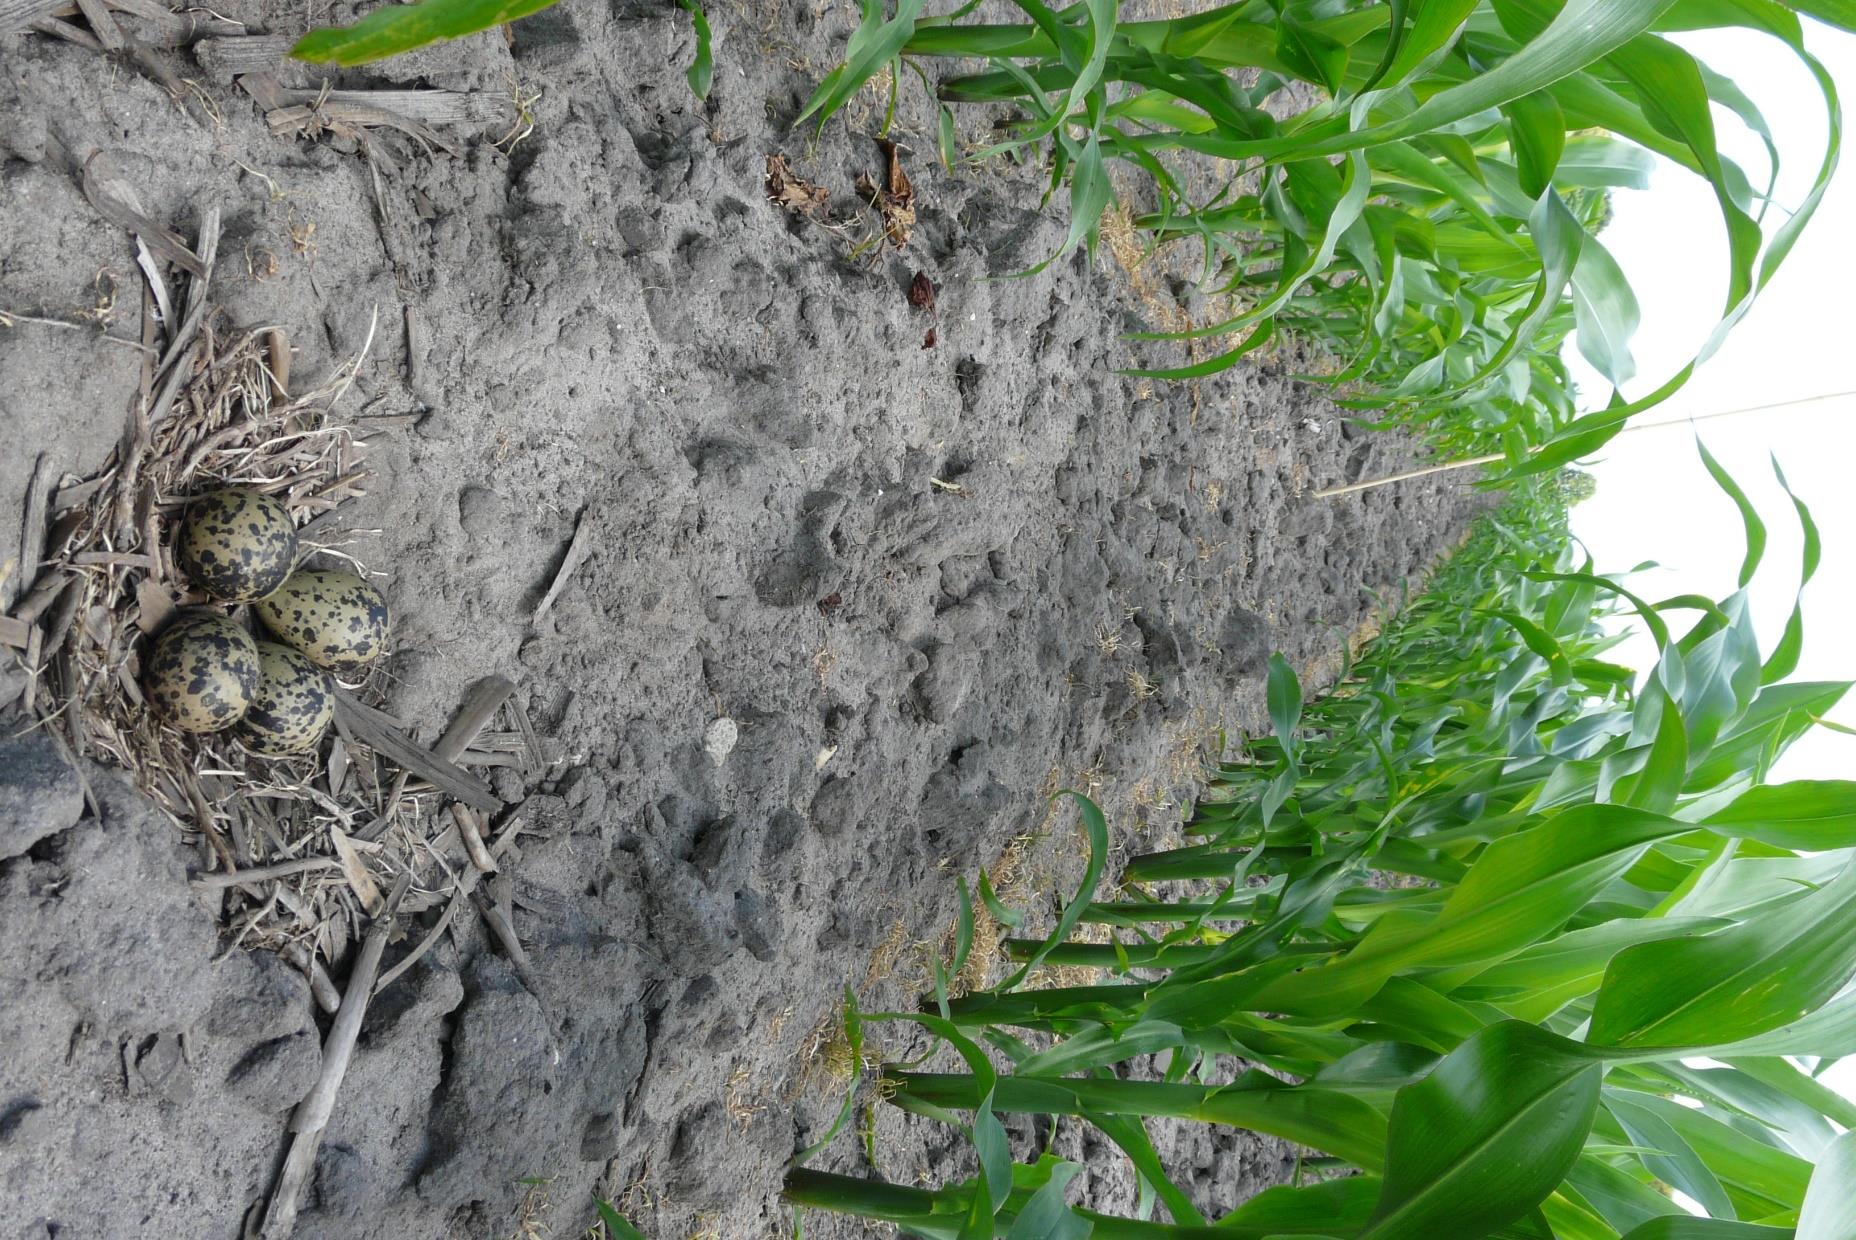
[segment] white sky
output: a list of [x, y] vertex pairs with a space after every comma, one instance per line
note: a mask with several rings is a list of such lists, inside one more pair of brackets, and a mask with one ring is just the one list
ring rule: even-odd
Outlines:
[[[1795, 491], [1809, 504], [1823, 534], [1824, 560], [1805, 597], [1805, 645], [1799, 679], [1856, 679], [1856, 477], [1856, 395], [1801, 406], [1623, 434], [1590, 467], [1599, 482], [1596, 496], [1573, 509], [1573, 531], [1590, 548], [1600, 571], [1619, 571], [1652, 559], [1662, 566], [1633, 579], [1636, 590], [1652, 599], [1693, 592], [1719, 598], [1732, 591], [1744, 547], [1738, 513], [1705, 473], [1693, 446], [1695, 431], [1753, 498], [1770, 530], [1767, 560], [1753, 586], [1753, 611], [1762, 646], [1768, 652], [1781, 634], [1797, 585], [1800, 537], [1789, 503], [1773, 478], [1768, 454], [1776, 453]], [[1802, 239], [1749, 315], [1679, 394], [1641, 418], [1654, 423], [1856, 389], [1856, 149], [1846, 149], [1842, 169]], [[1647, 192], [1620, 191], [1604, 241], [1631, 279], [1644, 315], [1633, 345], [1640, 377], [1624, 389], [1627, 399], [1648, 393], [1688, 361], [1716, 322], [1725, 298], [1725, 242], [1718, 212], [1707, 184], [1681, 168], [1664, 165]], [[1761, 107], [1780, 147], [1782, 170], [1776, 197], [1782, 207], [1798, 202], [1814, 178], [1825, 135], [1824, 108], [1815, 84], [1787, 47], [1765, 36], [1738, 31], [1679, 36], [1684, 46], [1736, 81]], [[1856, 739], [1816, 728], [1793, 747], [1776, 772], [1776, 778], [1856, 778]], [[1807, 22], [1807, 44], [1836, 78], [1847, 109], [1856, 112], [1856, 37]], [[1735, 117], [1716, 109], [1722, 147], [1758, 185], [1765, 179], [1764, 149]], [[1568, 345], [1567, 353], [1588, 409], [1605, 405], [1610, 388]], [[1655, 656], [1647, 636], [1617, 653], [1621, 662], [1648, 669]], [[1831, 718], [1856, 726], [1855, 690]], [[1694, 613], [1675, 613], [1676, 632]]]

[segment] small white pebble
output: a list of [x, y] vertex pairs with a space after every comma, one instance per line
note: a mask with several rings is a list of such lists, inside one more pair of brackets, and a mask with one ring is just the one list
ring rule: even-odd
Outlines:
[[710, 724], [705, 733], [704, 740], [704, 750], [715, 765], [720, 767], [737, 744], [739, 733], [738, 725], [729, 717], [720, 717]]

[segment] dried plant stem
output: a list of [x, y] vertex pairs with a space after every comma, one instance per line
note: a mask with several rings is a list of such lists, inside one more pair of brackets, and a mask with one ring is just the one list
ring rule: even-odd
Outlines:
[[1413, 479], [1475, 466], [1497, 463], [1506, 459], [1503, 453], [1496, 453], [1405, 471], [1392, 475], [1342, 486], [1322, 489], [1311, 493], [1313, 498], [1329, 498], [1358, 492]]
[[[1424, 467], [1347, 485], [1322, 489], [1311, 493], [1312, 498], [1325, 498], [1345, 495], [1430, 475], [1482, 465], [1498, 463], [1507, 459], [1504, 453], [1496, 453]], [[1629, 423], [1620, 433], [1632, 433], [1753, 413], [1762, 413], [1856, 395], [1856, 389], [1822, 394], [1756, 406], [1722, 410], [1690, 417], [1645, 423]]]
[[410, 873], [404, 873], [396, 883], [381, 912], [370, 927], [354, 967], [340, 1007], [324, 1043], [322, 1071], [317, 1083], [291, 1114], [291, 1145], [258, 1234], [265, 1240], [286, 1240], [294, 1228], [299, 1198], [313, 1173], [316, 1155], [355, 1047], [399, 904], [411, 882]]
[[255, 884], [268, 880], [316, 870], [338, 868], [340, 863], [335, 857], [318, 856], [260, 866], [252, 867], [232, 872], [215, 872], [196, 876], [190, 880], [190, 885], [197, 890], [214, 890], [238, 885]]

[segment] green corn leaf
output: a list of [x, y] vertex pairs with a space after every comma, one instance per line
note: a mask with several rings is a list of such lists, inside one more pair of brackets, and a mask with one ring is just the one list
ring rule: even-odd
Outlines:
[[1774, 233], [1759, 261], [1757, 278], [1746, 295], [1731, 305], [1693, 360], [1655, 391], [1637, 400], [1573, 420], [1556, 432], [1554, 438], [1523, 465], [1512, 471], [1514, 477], [1556, 469], [1602, 447], [1633, 415], [1660, 403], [1683, 386], [1699, 364], [1712, 355], [1776, 273], [1817, 210], [1840, 161], [1841, 113], [1837, 85], [1822, 64], [1807, 52], [1800, 40], [1788, 38], [1794, 53], [1814, 77], [1826, 107], [1828, 134], [1825, 149], [1811, 189], [1797, 208]]
[[1701, 1218], [1670, 1216], [1648, 1221], [1630, 1231], [1623, 1240], [1793, 1240], [1792, 1229]]
[[645, 1240], [644, 1235], [622, 1216], [611, 1203], [595, 1195], [593, 1199], [598, 1217], [605, 1227], [608, 1240]]
[[1085, 244], [1089, 253], [1093, 254], [1102, 214], [1113, 201], [1113, 186], [1106, 173], [1099, 139], [1092, 133], [1076, 161], [1070, 184], [1070, 225], [1064, 244], [1052, 261], [1074, 251], [1079, 244]]
[[1017, 1215], [1005, 1236], [1005, 1240], [1087, 1240], [1091, 1232], [1090, 1220], [1072, 1211], [1065, 1199], [1065, 1191], [1069, 1182], [1083, 1169], [1080, 1163], [1062, 1162], [1053, 1167], [1048, 1182], [1036, 1190], [1026, 1205]]
[[[1434, 95], [1403, 119], [1298, 147], [1304, 156], [1332, 154], [1439, 129], [1559, 82], [1646, 32], [1674, 0], [1569, 0], [1547, 29], [1512, 56], [1486, 72]], [[1287, 144], [1277, 142], [1235, 152], [1241, 155], [1276, 157]]]
[[1750, 584], [1763, 556], [1767, 538], [1766, 528], [1755, 507], [1744, 491], [1697, 437], [1697, 448], [1707, 470], [1718, 486], [1727, 494], [1741, 514], [1745, 536], [1745, 553], [1739, 575], [1739, 584], [1743, 588]]
[[1433, 1240], [1442, 1235], [1476, 1237], [1522, 1218], [1552, 1192], [1576, 1160], [1597, 1112], [1600, 1069], [1575, 1045], [1526, 1023], [1508, 1022], [1489, 1027], [1447, 1056], [1427, 1078], [1400, 1090], [1391, 1115], [1385, 1184], [1372, 1221], [1358, 1240]]
[[[1293, 1086], [1255, 1072], [1226, 1087], [1109, 1079], [1033, 1077], [1022, 1072], [999, 1079], [993, 1105], [1002, 1111], [1058, 1115], [1116, 1115], [1183, 1118], [1261, 1131], [1343, 1157], [1365, 1168], [1378, 1169], [1385, 1158], [1385, 1121], [1371, 1105], [1348, 1093], [1309, 1085]], [[964, 1074], [890, 1073], [899, 1092], [913, 1100], [944, 1108], [971, 1109], [976, 1103], [981, 1083]]]
[[1637, 1097], [1641, 1105], [1656, 1112], [1711, 1170], [1727, 1192], [1735, 1209], [1742, 1218], [1765, 1220], [1794, 1213], [1801, 1207], [1812, 1166], [1805, 1160], [1752, 1137], [1722, 1121], [1667, 1098], [1644, 1094]]
[[1689, 788], [1692, 792], [1717, 787], [1756, 771], [1767, 752], [1777, 751], [1810, 728], [1812, 719], [1824, 716], [1846, 695], [1850, 684], [1842, 682], [1794, 682], [1764, 687], [1747, 710], [1716, 738], [1706, 757], [1698, 759], [1691, 768]]
[[1757, 786], [1740, 795], [1731, 804], [1704, 819], [1702, 823], [1725, 834], [1746, 834], [1779, 847], [1806, 850], [1824, 850], [1856, 847], [1856, 781], [1795, 781], [1782, 784]]
[[1791, 7], [1820, 21], [1847, 31], [1856, 32], [1856, 0], [1790, 0]]
[[1811, 1179], [1797, 1227], [1796, 1240], [1856, 1240], [1856, 1131], [1840, 1137], [1819, 1163]]
[[1266, 688], [1267, 706], [1276, 738], [1292, 761], [1297, 743], [1297, 733], [1303, 709], [1303, 696], [1299, 681], [1293, 668], [1279, 652], [1272, 654], [1269, 660]]
[[1246, 1231], [1258, 1235], [1311, 1235], [1326, 1231], [1352, 1236], [1368, 1224], [1383, 1184], [1376, 1176], [1355, 1176], [1344, 1179], [1293, 1187], [1287, 1186], [1272, 1187], [1254, 1196], [1221, 1221], [1220, 1227], [1241, 1234]]
[[1594, 1044], [1619, 1048], [1707, 1046], [1751, 1038], [1796, 1020], [1828, 1000], [1856, 974], [1856, 865], [1851, 865], [1832, 882], [1731, 929], [1700, 938], [1648, 943], [1626, 949], [1613, 960], [1598, 996], [1589, 1035]]
[[899, 0], [894, 17], [884, 20], [881, 0], [863, 0], [862, 21], [846, 47], [845, 62], [823, 78], [797, 119], [800, 124], [817, 113], [821, 125], [833, 115], [867, 82], [899, 54], [913, 33], [924, 0]]
[[945, 168], [951, 172], [959, 157], [958, 146], [954, 119], [951, 111], [944, 106], [938, 109], [938, 148]]
[[1577, 345], [1582, 356], [1617, 388], [1633, 378], [1636, 368], [1628, 344], [1640, 324], [1640, 309], [1622, 269], [1596, 237], [1587, 236], [1581, 246], [1571, 283], [1577, 326]]
[[1512, 99], [1501, 107], [1507, 120], [1522, 191], [1529, 199], [1537, 199], [1551, 187], [1565, 146], [1567, 125], [1558, 104], [1549, 92], [1538, 91]]
[[1425, 66], [1450, 48], [1461, 34], [1465, 23], [1476, 7], [1476, 0], [1410, 0], [1408, 21], [1401, 21], [1396, 11], [1392, 18], [1393, 37], [1388, 39], [1384, 58], [1362, 87], [1362, 91], [1378, 88], [1389, 91], [1404, 85]]
[[1188, 379], [1204, 377], [1230, 369], [1247, 354], [1264, 345], [1274, 338], [1277, 324], [1273, 318], [1262, 321], [1241, 344], [1233, 349], [1203, 361], [1180, 367], [1163, 369], [1130, 369], [1119, 372], [1128, 376], [1173, 379]]
[[1732, 923], [1720, 917], [1665, 917], [1642, 919], [1622, 919], [1564, 933], [1480, 971], [1460, 984], [1460, 996], [1493, 1003], [1519, 1019], [1542, 1022], [1569, 1002], [1596, 991], [1612, 958], [1625, 948], [1639, 943], [1699, 934], [1724, 928]]
[[1202, 1224], [1206, 1221], [1190, 1197], [1168, 1175], [1143, 1122], [1138, 1116], [1086, 1110], [1085, 1117], [1120, 1149], [1135, 1169], [1142, 1188], [1143, 1201], [1156, 1194], [1172, 1215], [1183, 1224]]
[[[1731, 1066], [1694, 1069], [1678, 1062], [1660, 1061], [1651, 1066], [1635, 1066], [1650, 1090], [1673, 1089], [1677, 1095], [1699, 1100], [1717, 1118], [1722, 1118], [1749, 1136], [1814, 1162], [1835, 1138], [1838, 1131], [1808, 1103], [1760, 1079], [1754, 1072], [1777, 1066], [1808, 1086], [1817, 1084], [1806, 1075], [1793, 1070], [1781, 1060], [1736, 1058]], [[1613, 1082], [1623, 1089], [1624, 1070], [1613, 1074]]]
[[1820, 1115], [1834, 1121], [1845, 1128], [1856, 1127], [1856, 1102], [1825, 1086], [1781, 1058], [1734, 1058], [1725, 1062], [1738, 1073], [1751, 1078], [1809, 1107]]
[[1556, 182], [1563, 187], [1648, 189], [1656, 160], [1650, 151], [1638, 145], [1602, 135], [1569, 136], [1556, 173]]
[[1803, 1018], [1769, 1032], [1714, 1049], [1724, 1058], [1786, 1056], [1818, 1055], [1833, 1059], [1856, 1055], [1856, 994], [1840, 995]]
[[1672, 812], [1687, 780], [1689, 749], [1688, 725], [1679, 704], [1664, 691], [1660, 683], [1653, 681], [1646, 689], [1642, 702], [1653, 707], [1660, 702], [1660, 721], [1641, 769], [1618, 782], [1611, 791], [1611, 799], [1617, 803], [1664, 814]]
[[296, 59], [314, 62], [332, 61], [344, 67], [367, 63], [438, 41], [468, 36], [535, 13], [550, 6], [556, 0], [421, 0], [415, 4], [382, 6], [349, 27], [319, 29], [302, 36], [289, 52]]
[[1439, 966], [1497, 959], [1552, 934], [1609, 883], [1629, 869], [1654, 841], [1679, 833], [1688, 826], [1662, 816], [1612, 805], [1587, 805], [1566, 810], [1529, 829], [1491, 843], [1457, 887], [1434, 922], [1408, 931], [1388, 922], [1370, 932], [1337, 969], [1391, 961]]
[[1340, 92], [1349, 57], [1346, 46], [1286, 15], [1277, 24], [1277, 58], [1298, 75], [1320, 85], [1332, 95]]
[[996, 921], [1010, 929], [1019, 929], [1024, 923], [1024, 914], [1005, 905], [996, 894], [985, 871], [981, 870], [979, 876], [979, 889], [982, 901]]
[[[1683, 1216], [1683, 1209], [1647, 1182], [1647, 1174], [1605, 1160], [1612, 1155], [1595, 1140], [1589, 1142], [1557, 1195], [1560, 1205], [1550, 1202], [1546, 1208], [1558, 1231], [1571, 1231], [1573, 1235], [1614, 1240], [1615, 1235], [1661, 1217]], [[1601, 1222], [1583, 1216], [1570, 1228], [1559, 1214], [1575, 1200]], [[1638, 1152], [1634, 1147], [1625, 1147], [1632, 1156]]]
[[1654, 1109], [1637, 1102], [1621, 1091], [1606, 1095], [1604, 1106], [1621, 1125], [1634, 1144], [1655, 1152], [1641, 1155], [1640, 1159], [1645, 1168], [1662, 1181], [1685, 1193], [1699, 1204], [1714, 1218], [1731, 1220], [1737, 1217], [1733, 1203], [1725, 1189], [1704, 1161]]
[[1762, 685], [1772, 684], [1782, 680], [1796, 670], [1803, 649], [1803, 621], [1802, 598], [1805, 587], [1814, 576], [1821, 561], [1821, 535], [1808, 507], [1793, 491], [1775, 455], [1772, 460], [1775, 476], [1791, 501], [1800, 523], [1803, 538], [1801, 572], [1798, 593], [1781, 639], [1762, 670], [1760, 678]]
[[1570, 679], [1570, 665], [1562, 648], [1549, 632], [1533, 620], [1511, 610], [1499, 610], [1488, 613], [1512, 627], [1531, 651], [1545, 660], [1556, 682], [1563, 682]]
[[[1344, 235], [1362, 218], [1373, 186], [1370, 168], [1364, 156], [1356, 151], [1342, 163], [1338, 193], [1328, 205], [1329, 209], [1318, 239], [1312, 248], [1299, 238], [1291, 237], [1303, 255], [1296, 263], [1284, 262], [1276, 290], [1260, 304], [1238, 316], [1206, 328], [1178, 334], [1180, 339], [1232, 332], [1272, 317], [1331, 262]], [[1256, 344], [1253, 338], [1232, 352], [1191, 367], [1128, 373], [1169, 378], [1193, 377], [1226, 368]], [[1312, 182], [1318, 173], [1305, 161], [1295, 161], [1287, 174], [1293, 182], [1296, 176]], [[1317, 166], [1327, 172], [1325, 161]]]
[[686, 74], [686, 79], [697, 100], [707, 100], [713, 78], [712, 33], [699, 0], [678, 0], [679, 5], [690, 14], [697, 41], [696, 53]]

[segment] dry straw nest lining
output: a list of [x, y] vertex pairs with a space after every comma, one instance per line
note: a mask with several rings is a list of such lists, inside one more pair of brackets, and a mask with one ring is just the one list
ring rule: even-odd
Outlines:
[[[33, 477], [32, 494], [52, 497], [27, 523], [50, 526], [38, 555], [27, 549], [20, 598], [7, 622], [30, 678], [23, 698], [27, 713], [70, 754], [123, 769], [200, 851], [194, 888], [217, 907], [223, 928], [237, 943], [281, 951], [316, 976], [319, 962], [339, 963], [401, 878], [410, 880], [398, 910], [404, 915], [457, 897], [471, 885], [459, 862], [484, 860], [482, 814], [461, 806], [441, 825], [434, 786], [407, 774], [423, 757], [440, 783], [464, 784], [482, 812], [501, 805], [478, 780], [453, 765], [464, 745], [442, 760], [406, 739], [404, 726], [363, 704], [370, 686], [350, 685], [332, 737], [306, 756], [273, 760], [249, 754], [227, 733], [190, 736], [162, 723], [146, 703], [139, 679], [151, 638], [182, 608], [213, 605], [176, 567], [173, 546], [188, 497], [223, 485], [256, 489], [278, 497], [295, 519], [306, 556], [341, 559], [366, 575], [334, 528], [338, 506], [364, 493], [366, 441], [397, 417], [338, 422], [332, 415], [361, 359], [344, 366], [323, 386], [290, 396], [288, 342], [279, 329], [227, 330], [204, 296], [209, 277], [194, 274], [187, 312], [151, 313], [153, 281], [145, 293], [142, 388], [122, 439], [100, 471], [88, 479]], [[467, 731], [474, 761], [536, 771], [541, 745], [504, 680], [492, 686]], [[201, 253], [210, 274], [211, 234], [202, 234]]]

